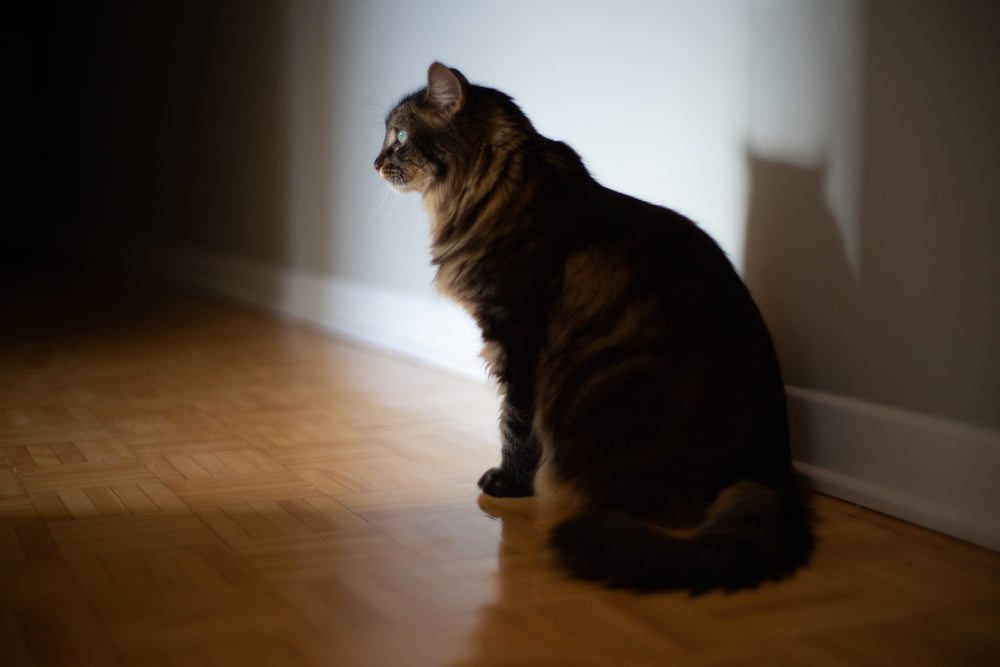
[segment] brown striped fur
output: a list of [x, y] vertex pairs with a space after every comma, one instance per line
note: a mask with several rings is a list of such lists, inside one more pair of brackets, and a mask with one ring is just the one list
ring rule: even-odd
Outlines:
[[[539, 495], [541, 500], [571, 508], [576, 514], [553, 528], [550, 541], [568, 567], [578, 575], [637, 590], [739, 588], [786, 576], [805, 563], [813, 547], [808, 508], [792, 470], [782, 382], [770, 336], [747, 290], [720, 248], [693, 223], [677, 213], [604, 188], [593, 180], [572, 148], [541, 136], [507, 94], [469, 83], [461, 73], [434, 62], [428, 73], [428, 86], [403, 99], [386, 118], [386, 139], [374, 167], [398, 192], [420, 191], [430, 219], [437, 288], [464, 306], [482, 328], [485, 358], [501, 389], [502, 462], [478, 481], [484, 492], [493, 496]], [[696, 529], [686, 539], [654, 529], [653, 525]]]

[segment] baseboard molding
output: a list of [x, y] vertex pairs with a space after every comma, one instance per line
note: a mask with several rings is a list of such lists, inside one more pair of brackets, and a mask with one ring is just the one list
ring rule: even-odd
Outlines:
[[479, 331], [472, 319], [458, 306], [444, 299], [404, 293], [325, 275], [285, 268], [262, 262], [183, 246], [131, 242], [119, 249], [118, 256], [131, 267], [167, 280], [257, 306], [291, 320], [307, 323], [344, 339], [385, 350], [469, 377], [485, 379], [485, 367], [479, 355], [481, 344]]
[[[1000, 551], [1000, 433], [956, 422], [802, 388], [787, 387], [789, 413], [797, 465], [819, 491]], [[392, 352], [471, 377], [484, 378], [483, 363], [478, 359], [479, 334], [473, 322], [461, 309], [448, 302], [205, 251], [175, 246], [131, 244], [122, 254], [130, 263], [169, 279], [260, 306], [288, 318], [307, 322], [347, 339]]]
[[787, 386], [790, 423], [797, 466], [822, 492], [1000, 551], [1000, 433], [964, 423], [829, 394]]

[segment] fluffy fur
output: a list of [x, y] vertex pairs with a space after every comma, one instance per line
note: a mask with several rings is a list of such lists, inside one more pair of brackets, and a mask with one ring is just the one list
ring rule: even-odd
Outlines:
[[[741, 588], [789, 575], [807, 561], [813, 544], [808, 508], [791, 466], [783, 386], [771, 338], [750, 294], [717, 244], [682, 214], [607, 189], [593, 180], [572, 148], [541, 136], [507, 94], [469, 83], [460, 72], [435, 62], [428, 71], [428, 86], [403, 99], [386, 118], [386, 137], [374, 167], [395, 190], [420, 192], [431, 222], [433, 259], [438, 289], [464, 306], [482, 328], [484, 355], [501, 389], [502, 462], [478, 480], [483, 492], [495, 496], [539, 495], [543, 501], [574, 508], [576, 515], [554, 527], [549, 540], [567, 567], [577, 575], [636, 590]], [[696, 528], [687, 538], [668, 533], [663, 528]]]

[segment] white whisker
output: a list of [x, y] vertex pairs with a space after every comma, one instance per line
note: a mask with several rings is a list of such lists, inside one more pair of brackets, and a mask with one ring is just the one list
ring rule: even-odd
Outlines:
[[[369, 223], [381, 213], [385, 207], [386, 202], [392, 193], [391, 188], [384, 186], [380, 189], [382, 193], [377, 205], [370, 215], [366, 218], [365, 223]], [[386, 223], [390, 217], [390, 215], [384, 215], [380, 223], [377, 225], [380, 230]], [[395, 203], [392, 208], [395, 209]]]

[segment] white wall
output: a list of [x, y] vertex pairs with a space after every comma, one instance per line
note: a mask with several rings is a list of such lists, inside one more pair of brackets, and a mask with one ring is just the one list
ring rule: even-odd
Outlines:
[[746, 144], [749, 153], [758, 158], [821, 170], [823, 204], [829, 208], [845, 255], [855, 275], [860, 275], [863, 71], [865, 15], [862, 0], [754, 0], [749, 20], [748, 121]]
[[774, 335], [786, 381], [797, 457], [824, 490], [977, 541], [1000, 548], [1000, 487], [993, 481], [1000, 469], [1000, 196], [992, 183], [1000, 183], [1000, 85], [1000, 51], [992, 26], [1000, 25], [1000, 4], [974, 0], [946, 3], [918, 0], [905, 3], [805, 0], [761, 0], [751, 20], [751, 99], [747, 162], [749, 180], [744, 274]]

